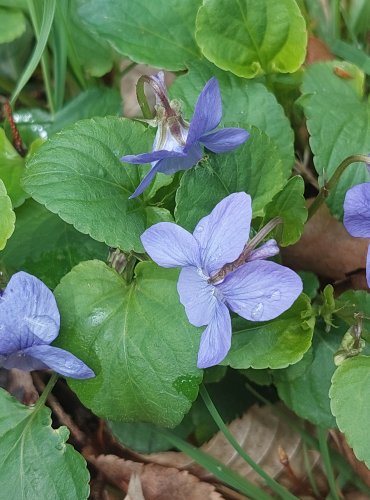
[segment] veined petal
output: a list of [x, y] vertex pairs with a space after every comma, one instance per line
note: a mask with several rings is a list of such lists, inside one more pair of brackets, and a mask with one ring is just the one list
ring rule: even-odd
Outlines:
[[231, 194], [218, 203], [209, 215], [201, 219], [194, 230], [194, 236], [199, 243], [202, 259], [202, 268], [206, 270], [209, 275], [213, 274], [221, 268], [224, 264], [232, 262], [239, 257], [249, 237], [251, 219], [252, 215], [251, 200], [250, 196], [243, 192]]
[[272, 319], [278, 316], [289, 308], [295, 301], [302, 291], [302, 282], [300, 278], [294, 271], [273, 262], [260, 260], [249, 262], [242, 266], [232, 273], [226, 276], [225, 281], [218, 285], [223, 294], [229, 308], [244, 318], [251, 321], [264, 321]]
[[133, 164], [142, 164], [149, 163], [161, 160], [165, 158], [178, 157], [180, 158], [187, 155], [180, 151], [158, 150], [152, 152], [135, 155], [127, 155], [120, 158], [120, 161]]
[[238, 147], [242, 144], [249, 138], [250, 134], [245, 130], [241, 128], [224, 128], [203, 136], [198, 141], [203, 144], [206, 148], [215, 153], [221, 153], [229, 151], [234, 149]]
[[39, 361], [56, 372], [64, 376], [79, 379], [85, 379], [94, 377], [95, 374], [85, 363], [69, 352], [57, 347], [46, 345], [40, 345], [38, 346], [34, 346], [24, 350], [23, 353], [27, 356], [29, 356]]
[[349, 234], [355, 237], [370, 237], [370, 183], [364, 183], [355, 186], [348, 190], [345, 197], [344, 206], [344, 225]]
[[198, 141], [200, 137], [216, 128], [220, 123], [222, 116], [222, 104], [218, 81], [213, 77], [206, 84], [198, 98], [190, 125], [187, 140], [187, 144], [191, 145]]
[[248, 262], [255, 260], [264, 260], [279, 254], [279, 248], [275, 239], [270, 239], [259, 247], [254, 250], [252, 250], [247, 259]]
[[175, 172], [188, 169], [195, 165], [202, 157], [203, 154], [202, 149], [199, 143], [195, 143], [189, 147], [184, 149], [182, 156], [176, 157], [175, 156], [166, 158], [158, 162], [158, 171], [162, 173], [169, 174], [175, 173]]
[[159, 162], [156, 162], [149, 171], [140, 183], [139, 185], [134, 192], [128, 199], [132, 199], [138, 196], [143, 193], [143, 192], [149, 185], [153, 179], [154, 177], [158, 172], [158, 166]]
[[[163, 71], [159, 71], [156, 75], [153, 75], [149, 78], [152, 78], [159, 86], [163, 94], [167, 97], [167, 89], [165, 83], [165, 76]], [[161, 104], [161, 101], [158, 96], [156, 92], [155, 91], [156, 104]]]
[[218, 364], [226, 357], [231, 345], [231, 337], [232, 331], [230, 314], [225, 304], [219, 302], [214, 312], [214, 315], [207, 327], [203, 333], [201, 338], [197, 364], [198, 368], [207, 368]]
[[26, 371], [41, 370], [50, 368], [41, 361], [26, 354], [22, 351], [17, 351], [12, 354], [8, 356], [0, 356], [0, 366], [9, 370], [15, 368], [21, 370]]
[[166, 268], [171, 267], [200, 266], [200, 256], [198, 244], [194, 237], [187, 231], [174, 223], [168, 222], [160, 222], [147, 229], [141, 236], [142, 243], [146, 251], [153, 260], [159, 265]]
[[216, 296], [216, 288], [207, 282], [207, 277], [203, 275], [201, 270], [191, 266], [182, 268], [178, 281], [177, 288], [181, 302], [184, 306], [189, 322], [195, 326], [202, 326], [208, 324], [211, 320], [218, 302]]
[[37, 278], [25, 272], [18, 272], [12, 276], [5, 290], [0, 298], [0, 354], [10, 354], [30, 346], [52, 342], [58, 336], [60, 325], [60, 316], [54, 296], [44, 283]]
[[366, 277], [368, 286], [370, 289], [370, 245], [369, 245], [367, 254], [366, 267]]

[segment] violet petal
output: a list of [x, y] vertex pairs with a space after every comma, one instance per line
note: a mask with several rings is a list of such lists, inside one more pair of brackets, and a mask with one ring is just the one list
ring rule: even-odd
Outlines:
[[206, 277], [201, 276], [201, 271], [195, 267], [191, 266], [182, 268], [178, 281], [177, 288], [181, 302], [184, 306], [189, 322], [195, 326], [202, 326], [208, 324], [211, 320], [218, 302], [214, 293], [215, 291], [215, 287], [209, 284]]
[[126, 155], [120, 158], [120, 161], [133, 164], [143, 164], [150, 163], [161, 160], [165, 158], [169, 158], [176, 157], [180, 158], [186, 156], [182, 151], [157, 150], [158, 151], [153, 151], [148, 153], [144, 153], [136, 155]]
[[181, 170], [188, 170], [197, 163], [202, 158], [203, 154], [202, 149], [198, 142], [192, 145], [192, 146], [185, 150], [181, 157], [179, 156], [174, 156], [162, 159], [157, 164], [158, 168], [158, 172], [164, 173], [168, 175], [177, 172]]
[[368, 286], [370, 289], [370, 245], [369, 245], [367, 254], [366, 267], [366, 277]]
[[276, 255], [279, 254], [279, 248], [275, 239], [270, 239], [259, 247], [254, 250], [253, 249], [247, 258], [248, 263], [249, 262], [254, 260], [258, 260], [267, 259]]
[[206, 148], [215, 153], [221, 153], [225, 152], [230, 151], [238, 147], [242, 144], [249, 138], [250, 134], [245, 130], [241, 128], [224, 128], [203, 136], [198, 141], [206, 147]]
[[54, 296], [44, 283], [35, 277], [25, 272], [19, 272], [13, 275], [0, 299], [0, 354], [9, 354], [40, 343], [50, 343], [56, 338], [59, 332], [60, 324], [60, 316]]
[[233, 261], [239, 257], [249, 237], [251, 219], [252, 215], [251, 200], [250, 196], [243, 192], [231, 194], [218, 203], [209, 215], [202, 218], [197, 225], [193, 233], [200, 246], [202, 258], [202, 268], [206, 270], [209, 275], [213, 274], [221, 268], [225, 264]]
[[370, 183], [364, 183], [355, 186], [348, 190], [345, 197], [344, 206], [344, 225], [349, 234], [355, 237], [370, 237]]
[[137, 187], [132, 195], [130, 195], [129, 199], [133, 199], [142, 194], [144, 190], [148, 187], [151, 182], [156, 174], [158, 173], [159, 163], [161, 162], [158, 162], [154, 164], [154, 165], [149, 171]]
[[216, 128], [220, 123], [222, 116], [222, 104], [218, 81], [213, 77], [206, 84], [198, 98], [190, 125], [187, 140], [187, 145], [191, 145], [198, 141], [200, 137]]
[[200, 266], [200, 257], [198, 244], [194, 237], [187, 231], [174, 223], [168, 222], [162, 222], [154, 225], [147, 229], [141, 236], [142, 243], [146, 251], [153, 260], [159, 265], [163, 267], [181, 267], [191, 265]]
[[223, 294], [230, 309], [246, 319], [252, 321], [265, 321], [275, 318], [288, 309], [294, 302], [302, 291], [302, 282], [300, 278], [294, 271], [273, 262], [259, 260], [246, 263], [235, 271], [227, 276], [224, 281], [217, 286]]
[[198, 368], [207, 368], [218, 364], [226, 357], [231, 345], [231, 335], [232, 331], [230, 314], [227, 308], [223, 303], [219, 302], [212, 319], [202, 334], [201, 338], [197, 364]]

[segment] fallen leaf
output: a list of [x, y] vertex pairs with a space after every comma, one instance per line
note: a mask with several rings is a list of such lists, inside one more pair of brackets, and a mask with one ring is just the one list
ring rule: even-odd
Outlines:
[[311, 34], [308, 38], [307, 50], [305, 64], [309, 65], [319, 61], [326, 61], [335, 59], [335, 58], [326, 44], [320, 39], [312, 35]]
[[142, 486], [140, 476], [138, 473], [133, 473], [131, 476], [128, 488], [127, 494], [124, 500], [145, 500], [145, 498], [143, 494]]
[[285, 248], [281, 251], [284, 263], [296, 270], [300, 270], [311, 271], [330, 280], [343, 280], [360, 269], [365, 278], [365, 270], [367, 250], [370, 242], [370, 238], [355, 238], [350, 236], [342, 224], [331, 215], [326, 205], [322, 205], [305, 226], [305, 230], [299, 242], [291, 246]]

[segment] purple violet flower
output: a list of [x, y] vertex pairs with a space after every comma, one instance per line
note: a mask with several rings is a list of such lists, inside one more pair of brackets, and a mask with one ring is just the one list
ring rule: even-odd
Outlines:
[[48, 345], [58, 336], [60, 325], [60, 317], [56, 302], [53, 294], [42, 281], [25, 272], [19, 272], [13, 275], [0, 297], [0, 366], [8, 369], [15, 368], [26, 371], [38, 370], [50, 368], [64, 376], [80, 379], [90, 378], [95, 376], [94, 372], [84, 363], [72, 354], [60, 348]]
[[245, 250], [249, 236], [252, 213], [250, 196], [242, 191], [228, 196], [218, 203], [209, 215], [201, 219], [192, 234], [174, 223], [164, 222], [156, 224], [145, 231], [140, 237], [145, 249], [153, 260], [162, 267], [182, 267], [177, 286], [178, 293], [190, 323], [198, 327], [208, 325], [201, 337], [197, 366], [202, 369], [218, 364], [224, 359], [230, 349], [232, 329], [229, 309], [250, 321], [263, 321], [270, 320], [278, 316], [290, 307], [302, 291], [302, 282], [298, 275], [291, 270], [274, 262], [263, 260], [274, 255], [279, 251], [275, 240], [270, 240], [256, 249]]
[[214, 153], [222, 153], [235, 149], [248, 139], [249, 134], [246, 130], [239, 128], [225, 128], [214, 131], [222, 119], [222, 102], [218, 83], [215, 78], [211, 78], [206, 84], [198, 98], [190, 125], [184, 121], [181, 115], [179, 102], [173, 101], [168, 101], [166, 88], [164, 84], [164, 76], [161, 71], [159, 74], [151, 78], [151, 83], [156, 92], [156, 103], [158, 129], [153, 145], [152, 152], [136, 155], [127, 155], [122, 157], [120, 161], [136, 164], [143, 164], [151, 162], [152, 167], [130, 198], [135, 198], [145, 190], [157, 173], [172, 174], [178, 171], [190, 169], [203, 157], [202, 145]]
[[[351, 236], [366, 238], [370, 238], [370, 183], [362, 183], [349, 189], [346, 194], [344, 204], [344, 226]], [[370, 286], [370, 245], [369, 245], [367, 254], [366, 265], [366, 277], [369, 288]]]

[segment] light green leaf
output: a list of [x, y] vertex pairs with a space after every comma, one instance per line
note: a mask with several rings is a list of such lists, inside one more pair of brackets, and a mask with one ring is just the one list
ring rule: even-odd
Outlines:
[[0, 433], [1, 443], [0, 466], [0, 486], [2, 498], [30, 500], [52, 498], [58, 499], [81, 500], [89, 497], [89, 474], [86, 467], [86, 463], [82, 456], [66, 443], [69, 435], [69, 430], [65, 426], [54, 430], [51, 425], [50, 410], [44, 406], [28, 407], [21, 404], [0, 388]]
[[4, 183], [0, 180], [0, 237], [0, 251], [4, 248], [8, 239], [12, 234], [14, 230], [15, 224], [15, 215], [12, 206], [11, 200], [8, 195]]
[[276, 195], [266, 208], [265, 215], [262, 225], [264, 225], [270, 220], [278, 216], [283, 219], [283, 223], [276, 228], [272, 234], [277, 240], [280, 245], [284, 247], [292, 244], [298, 241], [304, 229], [304, 225], [307, 219], [307, 210], [305, 205], [304, 192], [305, 186], [302, 177], [298, 176], [293, 176], [288, 182], [282, 191]]
[[196, 26], [196, 39], [205, 57], [222, 69], [230, 71], [239, 76], [251, 78], [261, 74], [274, 72], [291, 73], [297, 70], [304, 61], [307, 41], [307, 36], [305, 22], [295, 1], [296, 0], [205, 0], [197, 15]]
[[16, 211], [17, 220], [14, 233], [8, 242], [5, 249], [0, 253], [0, 265], [6, 270], [8, 275], [20, 270], [24, 270], [37, 276], [51, 288], [55, 288], [62, 277], [81, 261], [96, 258], [104, 260], [108, 258], [108, 248], [103, 244], [92, 239], [88, 236], [77, 231], [71, 225], [67, 224], [59, 217], [32, 200], [28, 200], [25, 204]]
[[[309, 66], [304, 76], [303, 89], [304, 97], [301, 101], [307, 118], [307, 124], [310, 135], [310, 144], [314, 155], [314, 163], [319, 176], [319, 183], [321, 187], [331, 177], [340, 163], [347, 157], [353, 154], [368, 154], [370, 150], [370, 129], [368, 125], [370, 118], [370, 104], [363, 98], [363, 85], [364, 77], [362, 72], [352, 64], [335, 61], [324, 63], [319, 63]], [[343, 203], [346, 191], [354, 185], [370, 180], [370, 176], [364, 164], [353, 164], [347, 168], [326, 200], [333, 214], [337, 217], [342, 217], [343, 211]], [[335, 72], [337, 67], [343, 69], [350, 75], [350, 79], [342, 78]]]
[[330, 410], [329, 391], [331, 378], [335, 370], [334, 355], [340, 345], [342, 337], [348, 327], [343, 322], [338, 329], [332, 329], [329, 334], [325, 331], [323, 322], [318, 322], [315, 330], [311, 349], [306, 353], [301, 361], [295, 365], [273, 373], [274, 382], [277, 387], [280, 398], [298, 415], [324, 428], [330, 428], [335, 426], [335, 420]]
[[109, 245], [127, 251], [144, 251], [139, 237], [146, 228], [149, 207], [145, 206], [141, 197], [132, 200], [128, 199], [135, 189], [148, 168], [135, 165], [124, 164], [118, 159], [124, 154], [136, 154], [152, 150], [153, 132], [139, 123], [124, 118], [108, 117], [80, 121], [49, 139], [29, 161], [23, 181], [24, 189], [51, 211], [59, 214], [63, 220], [74, 225], [77, 230]]
[[172, 70], [179, 70], [186, 68], [185, 62], [199, 57], [199, 50], [194, 40], [195, 18], [201, 0], [157, 0], [153, 1], [141, 0], [97, 0], [93, 3], [89, 0], [80, 0], [79, 15], [89, 26], [101, 36], [112, 44], [119, 53], [127, 56], [135, 62], [150, 64], [157, 67]]
[[26, 20], [24, 15], [22, 11], [17, 9], [11, 9], [0, 7], [0, 21], [1, 25], [0, 36], [0, 44], [5, 43], [11, 42], [22, 35], [26, 29]]
[[62, 319], [62, 329], [57, 341], [58, 346], [69, 350], [89, 364], [97, 376], [93, 379], [82, 382], [72, 379], [67, 381], [83, 403], [98, 415], [109, 419], [129, 422], [142, 421], [173, 427], [180, 422], [196, 397], [203, 373], [196, 366], [197, 355], [201, 330], [190, 325], [178, 297], [176, 286], [179, 271], [172, 269], [163, 269], [151, 263], [141, 263], [136, 268], [136, 278], [129, 286], [115, 271], [98, 261], [89, 261], [78, 265], [63, 279], [55, 292]]
[[24, 171], [24, 159], [17, 152], [7, 138], [3, 129], [0, 127], [0, 178], [4, 183], [8, 194], [12, 201], [13, 206], [16, 207], [22, 204], [28, 196], [21, 187], [20, 182], [21, 176]]
[[261, 131], [254, 127], [244, 126], [250, 131], [251, 135], [247, 142], [232, 152], [216, 155], [211, 153], [194, 168], [185, 172], [176, 195], [176, 205], [175, 218], [179, 224], [189, 230], [193, 230], [200, 218], [210, 213], [216, 204], [231, 193], [244, 191], [250, 194], [252, 198], [253, 216], [263, 216], [265, 207], [272, 199], [275, 194], [281, 190], [286, 181], [287, 175], [284, 170], [279, 152], [274, 143]]
[[290, 172], [294, 161], [294, 149], [293, 145], [294, 135], [288, 119], [273, 93], [269, 92], [263, 84], [253, 81], [249, 81], [238, 77], [229, 72], [224, 72], [206, 60], [199, 62], [194, 61], [189, 64], [189, 72], [185, 75], [178, 77], [169, 89], [172, 98], [181, 100], [183, 104], [184, 114], [187, 118], [191, 118], [197, 98], [205, 84], [211, 77], [215, 76], [219, 83], [222, 97], [223, 111], [222, 123], [233, 122], [247, 123], [256, 126], [270, 137], [278, 147], [283, 161], [284, 172]]
[[237, 369], [257, 368], [255, 369], [271, 368], [276, 369], [285, 367], [301, 360], [305, 352], [310, 348], [315, 321], [310, 302], [307, 296], [301, 294], [292, 307], [277, 318], [268, 322], [254, 323], [239, 317], [233, 318], [233, 331], [231, 348], [223, 363]]
[[358, 459], [365, 462], [368, 467], [370, 467], [370, 438], [368, 428], [370, 409], [370, 401], [368, 396], [368, 392], [370, 381], [370, 357], [361, 355], [349, 359], [344, 362], [338, 367], [333, 376], [329, 395], [331, 400], [331, 409], [336, 418], [337, 426], [344, 434], [349, 445], [353, 450]]

